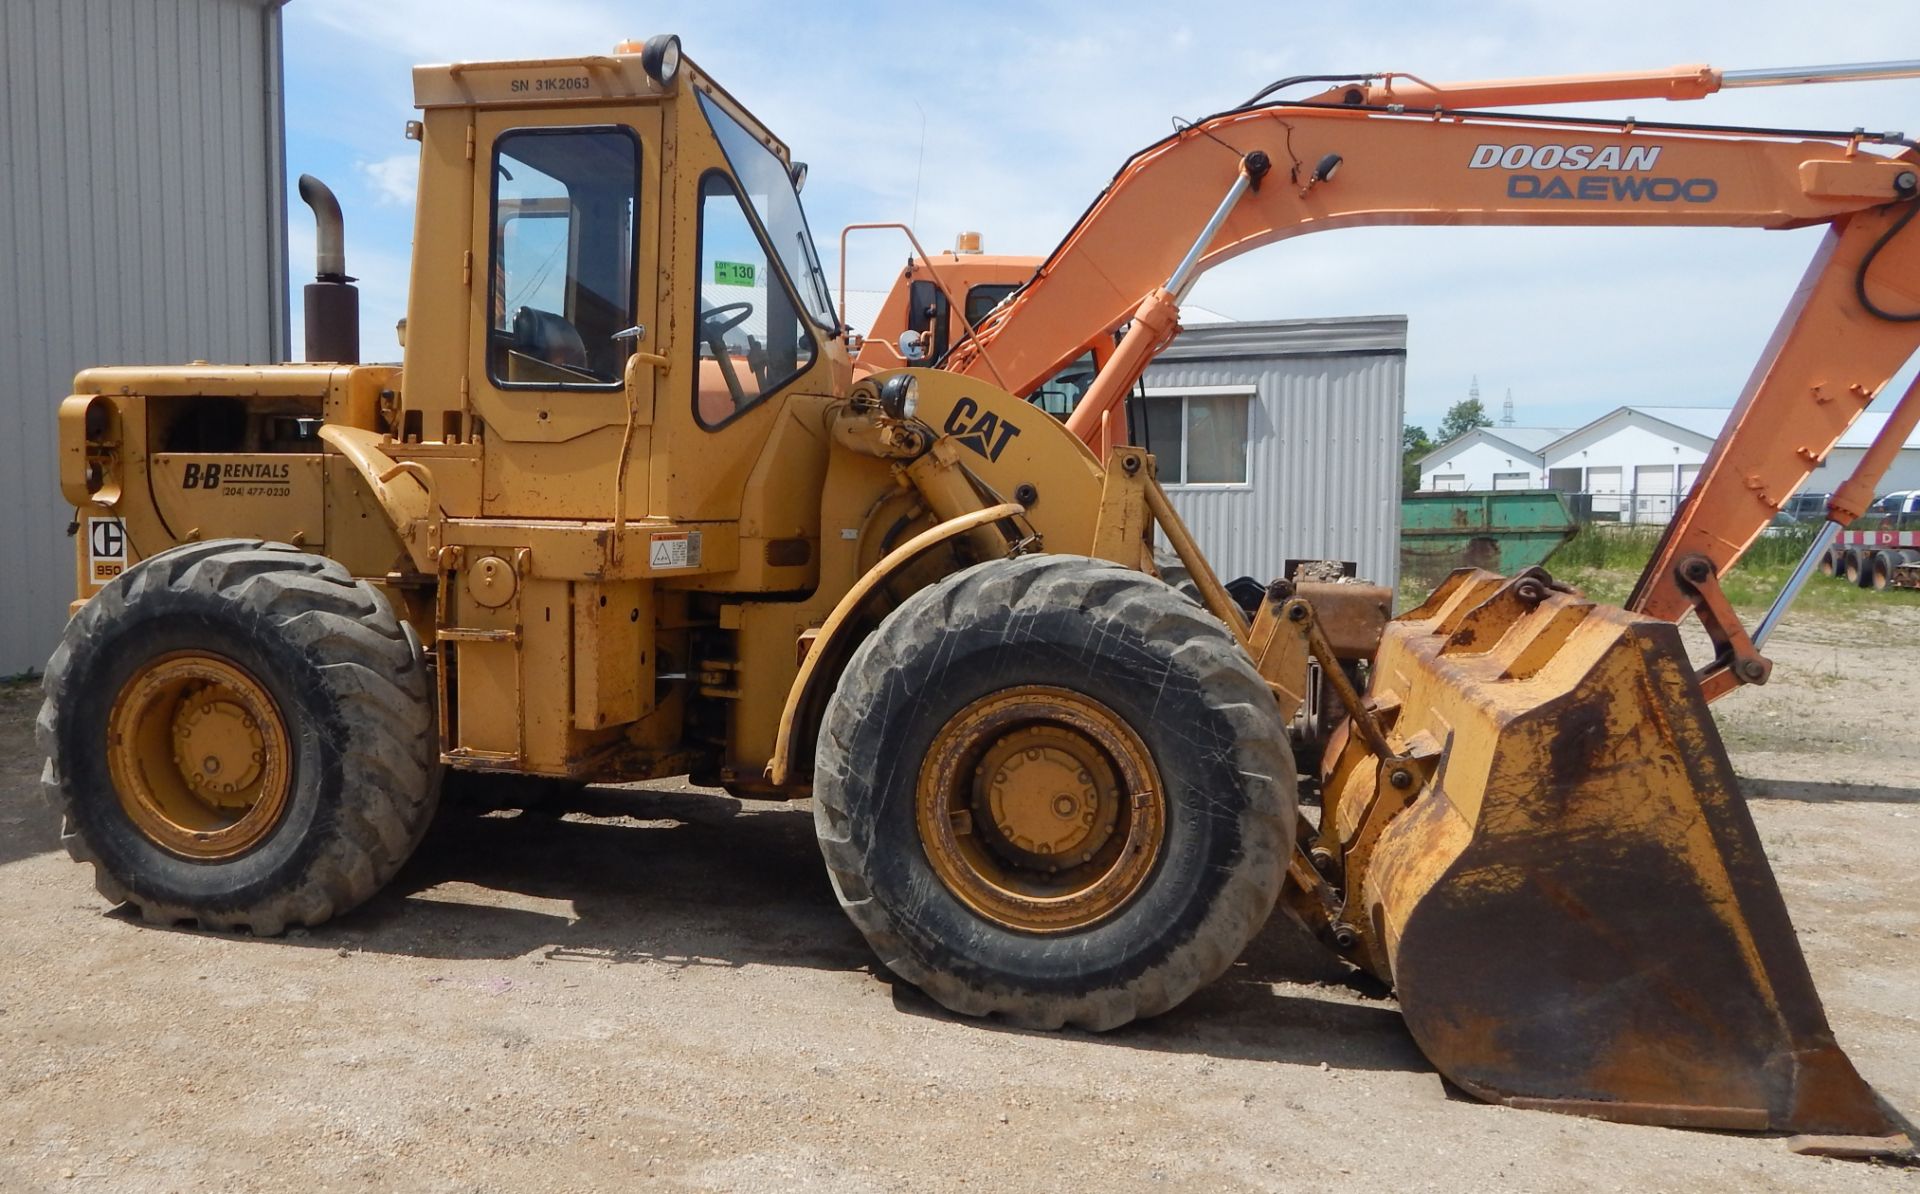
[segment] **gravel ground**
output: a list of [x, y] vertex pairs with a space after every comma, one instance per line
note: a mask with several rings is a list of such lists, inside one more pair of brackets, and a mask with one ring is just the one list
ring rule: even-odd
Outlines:
[[[152, 929], [109, 913], [62, 851], [37, 794], [31, 691], [0, 692], [0, 1079], [0, 1190], [834, 1190], [1424, 1190], [1912, 1190], [1912, 1171], [1791, 1156], [1780, 1140], [1624, 1126], [1481, 1105], [1445, 1088], [1409, 1039], [1391, 1002], [1350, 986], [1299, 931], [1278, 918], [1229, 975], [1170, 1015], [1105, 1036], [1027, 1033], [956, 1019], [885, 979], [835, 904], [812, 843], [809, 811], [676, 787], [595, 791], [577, 812], [445, 816], [391, 890], [341, 922], [271, 941]], [[1837, 1032], [1865, 1075], [1900, 1109], [1920, 1108], [1920, 892], [1910, 880], [1920, 845], [1920, 689], [1912, 681], [1920, 624], [1877, 613], [1839, 625], [1787, 625], [1773, 643], [1778, 680], [1721, 703], [1721, 721]]]

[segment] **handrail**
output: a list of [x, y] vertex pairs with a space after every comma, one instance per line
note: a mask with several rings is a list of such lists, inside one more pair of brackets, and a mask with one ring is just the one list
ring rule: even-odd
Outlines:
[[[966, 315], [964, 305], [957, 301], [912, 230], [905, 224], [897, 222], [856, 222], [844, 226], [840, 233], [839, 286], [838, 295], [840, 320], [843, 330], [848, 328], [846, 295], [847, 244], [849, 234], [856, 230], [898, 229], [907, 237], [920, 261], [925, 264], [934, 281], [970, 337], [977, 339], [976, 329]], [[1007, 389], [1005, 381], [983, 346], [980, 357], [1001, 389]]]

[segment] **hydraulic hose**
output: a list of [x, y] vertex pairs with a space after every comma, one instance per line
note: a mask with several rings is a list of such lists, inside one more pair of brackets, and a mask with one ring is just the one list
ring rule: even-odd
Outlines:
[[1905, 313], [1895, 313], [1882, 308], [1869, 297], [1867, 290], [1867, 274], [1877, 256], [1920, 212], [1920, 204], [1909, 198], [1907, 211], [1880, 236], [1863, 257], [1856, 273], [1855, 284], [1856, 294], [1862, 306], [1872, 315], [1886, 321], [1899, 323], [1920, 322], [1920, 311]]

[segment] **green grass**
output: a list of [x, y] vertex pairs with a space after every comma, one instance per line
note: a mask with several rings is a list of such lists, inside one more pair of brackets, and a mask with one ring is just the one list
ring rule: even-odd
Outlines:
[[[1585, 527], [1547, 562], [1546, 567], [1555, 578], [1575, 586], [1593, 600], [1618, 605], [1626, 599], [1658, 542], [1661, 528], [1594, 524]], [[1730, 602], [1745, 614], [1755, 614], [1769, 607], [1809, 545], [1814, 527], [1762, 537], [1721, 582]], [[1891, 589], [1877, 592], [1816, 573], [1804, 586], [1794, 604], [1794, 609], [1837, 614], [1875, 609], [1920, 608], [1920, 591]], [[1401, 609], [1409, 608], [1426, 594], [1402, 584]]]

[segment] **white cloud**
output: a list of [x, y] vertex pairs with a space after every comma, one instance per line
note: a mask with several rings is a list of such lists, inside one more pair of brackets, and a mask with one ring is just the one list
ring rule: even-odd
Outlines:
[[417, 153], [402, 153], [370, 161], [362, 161], [355, 164], [369, 184], [378, 203], [411, 208], [415, 201], [419, 161]]

